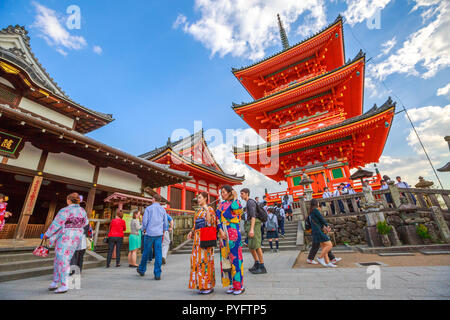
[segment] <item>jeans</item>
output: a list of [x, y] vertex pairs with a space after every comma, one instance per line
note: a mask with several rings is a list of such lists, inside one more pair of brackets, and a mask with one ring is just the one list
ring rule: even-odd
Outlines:
[[123, 240], [123, 238], [121, 237], [109, 237], [109, 241], [108, 242], [109, 248], [107, 258], [107, 266], [109, 266], [111, 261], [112, 255], [114, 248], [115, 245], [116, 247], [116, 265], [119, 265], [120, 263], [120, 255], [121, 247]]
[[144, 235], [144, 250], [139, 267], [138, 266], [140, 273], [145, 273], [147, 268], [147, 262], [153, 254], [153, 250], [152, 249], [154, 244], [155, 259], [154, 266], [154, 273], [155, 277], [160, 277], [161, 273], [162, 257], [162, 236], [152, 236]]
[[338, 200], [338, 203], [340, 210], [341, 213], [345, 213], [345, 208], [343, 203], [342, 200]]
[[[308, 258], [309, 260], [313, 260], [315, 257], [320, 247], [320, 243], [318, 242], [312, 242], [312, 245], [308, 255]], [[335, 257], [331, 250], [328, 252], [328, 256], [330, 260], [333, 260]]]
[[279, 227], [278, 228], [278, 229], [282, 236], [283, 235], [285, 234], [284, 225], [285, 220], [284, 218], [280, 220], [278, 220]]

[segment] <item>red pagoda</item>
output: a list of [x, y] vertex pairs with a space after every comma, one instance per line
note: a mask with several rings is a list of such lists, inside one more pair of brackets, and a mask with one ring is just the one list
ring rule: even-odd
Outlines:
[[[266, 175], [276, 181], [287, 181], [288, 187], [287, 191], [266, 195], [268, 202], [279, 201], [284, 194], [291, 194], [295, 200], [303, 194], [303, 187], [300, 182], [302, 174], [306, 173], [314, 182], [312, 186], [314, 198], [321, 197], [326, 185], [332, 191], [342, 182], [353, 184], [356, 191], [361, 190], [361, 181], [350, 181], [350, 169], [379, 161], [392, 123], [396, 104], [389, 98], [381, 107], [375, 106], [363, 114], [363, 106], [365, 55], [361, 50], [355, 58], [346, 62], [343, 37], [343, 23], [341, 15], [330, 25], [320, 32], [295, 45], [290, 46], [279, 16], [278, 21], [283, 47], [282, 51], [252, 65], [238, 69], [233, 68], [232, 72], [253, 98], [252, 102], [233, 105], [233, 110], [267, 142], [261, 145], [238, 147], [234, 147], [234, 155], [258, 171], [271, 166], [275, 161], [279, 164], [277, 172]], [[380, 176], [378, 172], [369, 182], [374, 190], [380, 187]], [[269, 157], [272, 164], [263, 164], [262, 157]], [[260, 133], [261, 129], [267, 129], [267, 135]]]
[[158, 193], [169, 201], [168, 208], [175, 212], [178, 210], [193, 210], [192, 205], [192, 199], [199, 193], [203, 191], [207, 192], [209, 196], [209, 202], [213, 202], [218, 199], [220, 187], [226, 184], [231, 185], [241, 184], [245, 177], [225, 173], [215, 160], [205, 141], [203, 129], [191, 135], [181, 140], [173, 142], [169, 138], [166, 145], [155, 149], [140, 156], [141, 158], [158, 163], [170, 166], [171, 169], [178, 168], [188, 172], [193, 179], [189, 181], [155, 189]]

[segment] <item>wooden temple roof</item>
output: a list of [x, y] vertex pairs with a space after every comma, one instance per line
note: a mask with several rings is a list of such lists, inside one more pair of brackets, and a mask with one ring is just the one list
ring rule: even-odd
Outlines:
[[112, 167], [127, 172], [135, 174], [144, 180], [146, 186], [153, 187], [163, 186], [191, 180], [192, 178], [188, 172], [171, 169], [168, 165], [161, 164], [143, 159], [132, 155], [97, 141], [78, 132], [56, 124], [39, 117], [11, 107], [5, 104], [0, 104], [0, 124], [3, 129], [22, 135], [35, 146], [41, 149], [56, 153], [63, 152], [86, 159], [92, 164], [101, 167]]
[[76, 125], [75, 130], [81, 133], [86, 133], [96, 129], [114, 120], [111, 114], [107, 114], [92, 110], [73, 101], [58, 85], [41, 64], [32, 51], [30, 44], [30, 38], [25, 27], [16, 25], [5, 28], [0, 30], [0, 39], [9, 45], [2, 46], [0, 41], [0, 58], [2, 75], [16, 85], [22, 91], [24, 96], [72, 118], [76, 119]]
[[[372, 108], [362, 115], [350, 118], [343, 121], [330, 126], [324, 127], [298, 135], [294, 136], [281, 140], [277, 143], [273, 143], [274, 146], [279, 145], [280, 147], [285, 144], [296, 140], [303, 139], [317, 135], [322, 134], [351, 125], [363, 120], [369, 119], [380, 114], [389, 110], [390, 109], [395, 110], [396, 103], [392, 101], [390, 96], [387, 101], [379, 108], [375, 105]], [[238, 147], [234, 146], [233, 149], [235, 155], [246, 153], [254, 151], [258, 151], [272, 147], [272, 143], [269, 142], [264, 144], [251, 146], [245, 145], [242, 147]]]
[[246, 66], [239, 68], [232, 68], [232, 73], [236, 75], [240, 73], [241, 71], [246, 70], [255, 66], [263, 64], [263, 63], [281, 55], [285, 54], [294, 49], [300, 47], [306, 43], [314, 39], [328, 31], [338, 24], [342, 27], [343, 19], [342, 15], [338, 15], [334, 22], [325, 27], [321, 30], [307, 38], [297, 43], [276, 53], [261, 60]]
[[293, 91], [294, 89], [305, 86], [311, 83], [325, 79], [331, 76], [348, 67], [353, 64], [359, 60], [365, 61], [365, 54], [361, 49], [353, 60], [349, 61], [343, 65], [333, 70], [329, 71], [325, 73], [309, 79], [303, 82], [293, 84], [293, 85], [285, 89], [264, 97], [258, 99], [250, 102], [243, 102], [240, 104], [232, 103], [232, 109], [236, 112], [247, 107], [258, 105], [260, 102], [265, 101], [271, 100], [275, 97], [282, 95], [287, 92]]
[[[203, 129], [189, 136], [173, 142], [169, 139], [166, 145], [155, 149], [139, 156], [139, 157], [154, 161], [158, 161], [169, 156], [175, 157], [186, 165], [186, 168], [193, 168], [197, 170], [209, 173], [226, 181], [231, 181], [235, 183], [240, 183], [246, 178], [243, 176], [238, 176], [235, 174], [226, 174], [217, 162], [216, 162], [204, 139], [204, 133]], [[186, 157], [181, 151], [192, 148], [200, 143], [204, 143], [205, 147], [202, 151], [203, 152], [210, 156], [213, 162], [209, 165], [197, 161], [192, 157]]]

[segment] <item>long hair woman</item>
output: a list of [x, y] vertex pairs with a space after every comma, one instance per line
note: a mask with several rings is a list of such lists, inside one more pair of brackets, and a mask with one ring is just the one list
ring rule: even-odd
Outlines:
[[224, 185], [221, 189], [221, 196], [223, 200], [220, 204], [216, 212], [219, 234], [221, 241], [219, 241], [221, 265], [221, 271], [222, 285], [228, 288], [226, 293], [238, 295], [245, 291], [243, 284], [243, 261], [241, 237], [241, 233], [239, 228], [241, 216], [243, 211], [241, 203], [238, 199], [237, 194], [230, 185]]
[[213, 227], [217, 226], [214, 210], [207, 204], [208, 198], [208, 192], [201, 192], [197, 197], [197, 201], [200, 208], [195, 212], [194, 221], [194, 227], [188, 235], [188, 239], [193, 239], [193, 244], [192, 253], [190, 259], [191, 266], [189, 284], [189, 289], [197, 289], [199, 294], [209, 294], [214, 291], [215, 283], [214, 249], [214, 247], [204, 248], [200, 248], [200, 226]]
[[315, 199], [310, 200], [310, 211], [309, 215], [307, 219], [310, 219], [313, 243], [320, 243], [321, 251], [319, 258], [317, 258], [318, 262], [323, 266], [328, 267], [335, 267], [337, 266], [330, 262], [328, 255], [329, 252], [332, 248], [332, 243], [327, 235], [324, 231], [328, 232], [332, 229], [328, 225], [326, 221], [323, 217], [319, 209], [319, 202]]
[[129, 267], [138, 267], [136, 260], [137, 260], [137, 251], [141, 246], [141, 230], [142, 226], [139, 220], [140, 212], [136, 210], [133, 213], [132, 219], [130, 223], [129, 249], [128, 257]]
[[55, 290], [55, 293], [65, 293], [68, 289], [67, 283], [70, 270], [70, 261], [81, 240], [84, 228], [88, 223], [86, 211], [79, 205], [81, 199], [78, 193], [72, 193], [67, 196], [67, 206], [61, 209], [44, 235], [43, 239], [48, 239], [50, 246], [55, 245], [55, 253], [54, 266], [53, 281], [49, 287], [51, 291]]

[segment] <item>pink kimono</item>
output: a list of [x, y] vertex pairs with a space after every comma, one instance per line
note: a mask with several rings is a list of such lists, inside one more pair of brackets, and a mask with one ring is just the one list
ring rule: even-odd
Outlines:
[[70, 261], [82, 238], [83, 228], [88, 224], [87, 215], [84, 209], [77, 204], [72, 204], [60, 210], [45, 234], [49, 239], [50, 246], [55, 245], [55, 254], [53, 279], [54, 283], [66, 287], [70, 269]]

